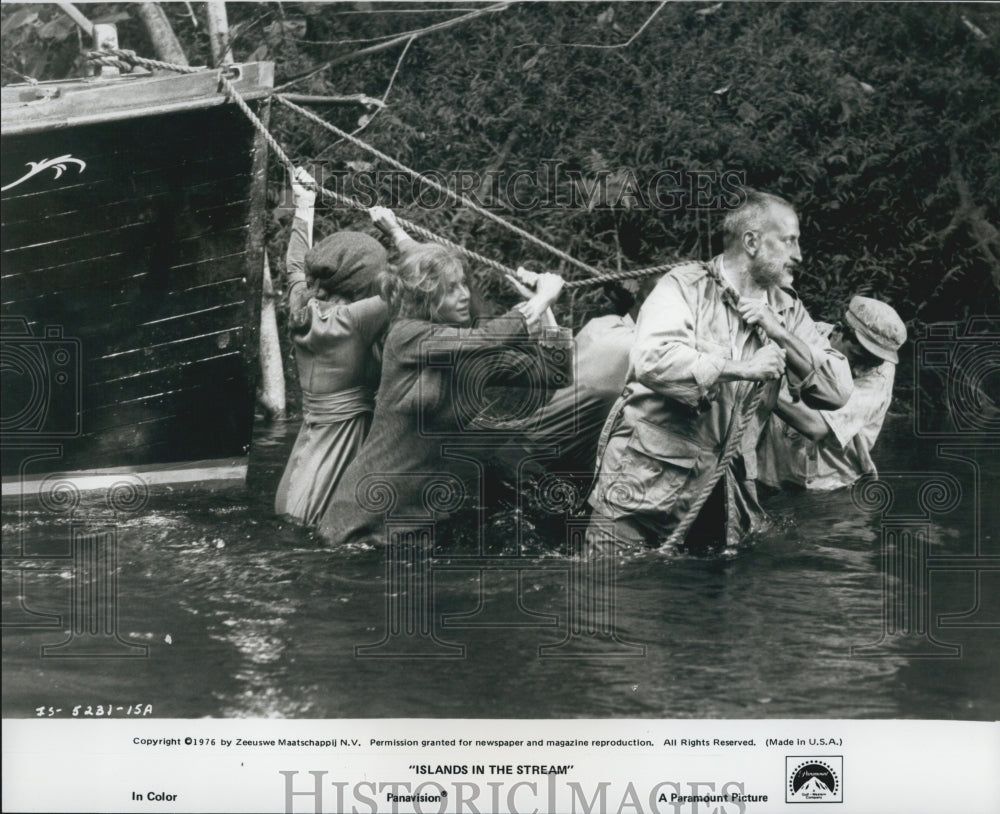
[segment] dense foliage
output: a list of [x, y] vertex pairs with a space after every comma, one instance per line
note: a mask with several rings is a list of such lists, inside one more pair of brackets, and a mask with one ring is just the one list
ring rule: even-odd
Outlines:
[[[718, 248], [717, 226], [735, 178], [790, 198], [800, 211], [806, 260], [796, 287], [816, 318], [835, 318], [852, 292], [875, 295], [892, 303], [911, 327], [1000, 310], [1000, 199], [1000, 151], [997, 144], [1000, 14], [991, 5], [862, 3], [695, 4], [518, 3], [490, 11], [475, 5], [230, 3], [228, 9], [236, 60], [267, 59], [276, 62], [277, 82], [298, 93], [387, 95], [384, 109], [339, 105], [312, 108], [412, 167], [444, 173], [497, 171], [502, 183], [519, 170], [518, 199], [541, 204], [519, 208], [505, 195], [491, 197], [504, 216], [594, 266], [611, 269], [652, 264], [676, 257], [709, 256]], [[55, 78], [85, 70], [75, 27], [53, 5], [3, 6], [3, 82]], [[393, 203], [409, 218], [495, 258], [581, 274], [488, 221], [446, 205], [421, 209], [409, 184], [403, 182]], [[292, 156], [339, 175], [339, 186], [385, 168], [354, 146], [336, 143], [329, 133], [275, 104], [271, 125]], [[164, 4], [192, 64], [210, 62], [205, 25], [196, 19], [200, 4]], [[152, 47], [130, 4], [83, 5], [88, 16], [116, 21], [122, 46], [152, 56]], [[577, 324], [608, 305], [599, 287], [565, 298], [563, 318]], [[357, 51], [470, 12], [483, 12], [455, 25], [359, 57]], [[319, 232], [360, 222], [341, 210], [326, 213]], [[272, 261], [279, 259], [287, 209], [276, 208]], [[481, 281], [495, 296], [507, 297], [491, 274]], [[483, 182], [474, 191], [489, 202], [490, 184]], [[281, 189], [280, 167], [274, 167], [275, 189]]]

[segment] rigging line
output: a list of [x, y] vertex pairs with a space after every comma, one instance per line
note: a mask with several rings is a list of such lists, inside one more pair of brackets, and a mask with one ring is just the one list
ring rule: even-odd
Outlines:
[[659, 274], [664, 274], [682, 266], [691, 265], [692, 260], [682, 260], [651, 267], [638, 269], [617, 271], [604, 273], [597, 277], [566, 281], [564, 285], [564, 290], [570, 290], [602, 284], [621, 281]]
[[410, 47], [416, 38], [416, 34], [408, 39], [398, 59], [385, 91], [381, 99], [384, 107], [384, 105], [403, 62]]
[[[224, 72], [219, 72], [220, 83], [230, 97], [265, 140], [276, 156], [286, 168], [293, 178], [296, 168], [294, 163], [260, 119], [256, 115], [239, 93]], [[505, 274], [514, 274], [515, 270], [440, 236], [417, 224], [397, 216], [397, 221], [409, 231], [447, 247], [488, 267]], [[368, 211], [369, 207], [357, 200], [314, 183], [315, 189], [346, 207], [361, 211]]]
[[392, 158], [371, 145], [353, 136], [309, 111], [290, 102], [277, 93], [275, 97], [283, 105], [327, 129], [358, 147], [375, 156], [443, 194], [453, 201], [469, 208], [481, 215], [495, 222], [570, 264], [585, 271], [592, 276], [600, 276], [602, 272], [532, 234], [477, 204], [465, 194], [460, 195], [402, 163]]
[[126, 62], [153, 70], [156, 69], [187, 74], [192, 74], [204, 72], [208, 69], [204, 66], [189, 66], [141, 57], [134, 51], [127, 49], [105, 47], [99, 51], [87, 52], [85, 56], [88, 60], [99, 62], [114, 58], [122, 59]]
[[667, 4], [668, 0], [664, 0], [660, 4], [633, 35], [626, 42], [606, 45], [600, 44], [576, 43], [558, 43], [556, 47], [573, 47], [599, 49], [612, 49], [628, 47], [645, 29]]
[[289, 80], [274, 89], [277, 93], [297, 83], [313, 77], [335, 65], [387, 49], [397, 44], [404, 42], [412, 37], [434, 32], [488, 13], [503, 11], [509, 6], [511, 2], [502, 2], [497, 4], [479, 9], [472, 12], [437, 23], [422, 29], [407, 32], [388, 40], [330, 60], [319, 66]]
[[[401, 41], [408, 38], [415, 38], [426, 33], [431, 33], [471, 17], [477, 16], [490, 9], [444, 9], [440, 11], [465, 11], [469, 13], [431, 24], [422, 28], [412, 29], [408, 31], [392, 33], [375, 37], [365, 38], [334, 40], [317, 40], [295, 39], [296, 42], [309, 45], [330, 45], [337, 46], [347, 44], [376, 43], [385, 43], [390, 40], [394, 41]], [[416, 9], [412, 11], [421, 12], [433, 11], [430, 9]]]
[[[218, 71], [220, 85], [226, 90], [227, 94], [247, 117], [292, 176], [295, 172], [296, 166], [275, 138], [254, 113], [227, 76], [227, 69]], [[101, 51], [87, 53], [86, 58], [98, 62], [117, 58], [133, 65], [188, 74], [202, 72], [204, 68], [187, 66], [139, 57], [133, 50], [105, 48]], [[680, 261], [635, 270], [603, 273], [595, 269], [595, 274], [591, 279], [567, 281], [564, 287], [570, 289], [656, 274], [666, 273], [692, 261]], [[397, 216], [399, 223], [414, 233], [446, 246], [475, 261], [504, 274], [513, 274], [514, 270], [438, 235], [423, 227]], [[366, 212], [370, 208], [358, 201], [316, 184], [317, 189], [346, 207]], [[275, 94], [279, 101], [311, 118], [310, 113], [290, 103], [280, 95]], [[319, 124], [328, 125], [324, 120], [319, 119]], [[529, 239], [536, 240], [530, 233]]]
[[465, 12], [476, 11], [476, 8], [460, 7], [447, 7], [443, 8], [419, 8], [415, 9], [401, 8], [392, 8], [388, 9], [380, 8], [373, 8], [362, 10], [357, 10], [336, 12], [332, 12], [329, 16], [368, 15], [386, 13], [396, 14], [413, 13], [434, 13]]
[[[361, 119], [361, 124], [350, 134], [355, 136], [367, 127], [384, 107], [393, 84], [409, 49], [416, 36], [409, 39], [399, 57], [388, 84], [380, 100], [371, 100], [376, 103], [375, 109]], [[343, 142], [341, 138], [323, 147], [313, 160], [316, 160]]]

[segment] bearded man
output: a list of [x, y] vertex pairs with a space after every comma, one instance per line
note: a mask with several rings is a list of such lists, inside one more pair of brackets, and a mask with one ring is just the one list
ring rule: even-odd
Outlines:
[[[597, 475], [588, 501], [593, 509], [587, 543], [603, 550], [662, 544], [681, 525], [703, 492], [715, 485], [686, 534], [686, 546], [695, 550], [733, 547], [754, 530], [763, 516], [754, 489], [756, 440], [776, 401], [781, 376], [785, 374], [790, 396], [818, 409], [836, 409], [847, 401], [853, 386], [848, 362], [821, 334], [790, 286], [800, 257], [798, 218], [792, 205], [778, 196], [746, 189], [743, 201], [723, 218], [723, 253], [707, 263], [693, 262], [664, 275], [639, 312], [624, 393], [607, 419], [598, 450]], [[727, 444], [738, 443], [738, 451], [726, 461]]]

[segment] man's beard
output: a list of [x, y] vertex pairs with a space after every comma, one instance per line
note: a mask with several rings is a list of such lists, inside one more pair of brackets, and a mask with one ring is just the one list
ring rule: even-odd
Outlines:
[[775, 261], [765, 260], [758, 258], [752, 258], [748, 269], [750, 276], [754, 283], [763, 288], [767, 288], [791, 284], [791, 273], [781, 264]]

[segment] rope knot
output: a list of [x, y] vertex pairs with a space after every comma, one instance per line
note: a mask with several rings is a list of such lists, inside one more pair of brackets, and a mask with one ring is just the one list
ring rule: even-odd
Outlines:
[[224, 78], [230, 81], [239, 81], [242, 77], [242, 68], [238, 65], [231, 64], [222, 66], [219, 69], [220, 80]]
[[137, 65], [137, 56], [135, 52], [122, 49], [117, 49], [105, 46], [100, 50], [87, 52], [84, 56], [89, 61], [101, 65], [114, 67], [125, 73], [131, 73]]

